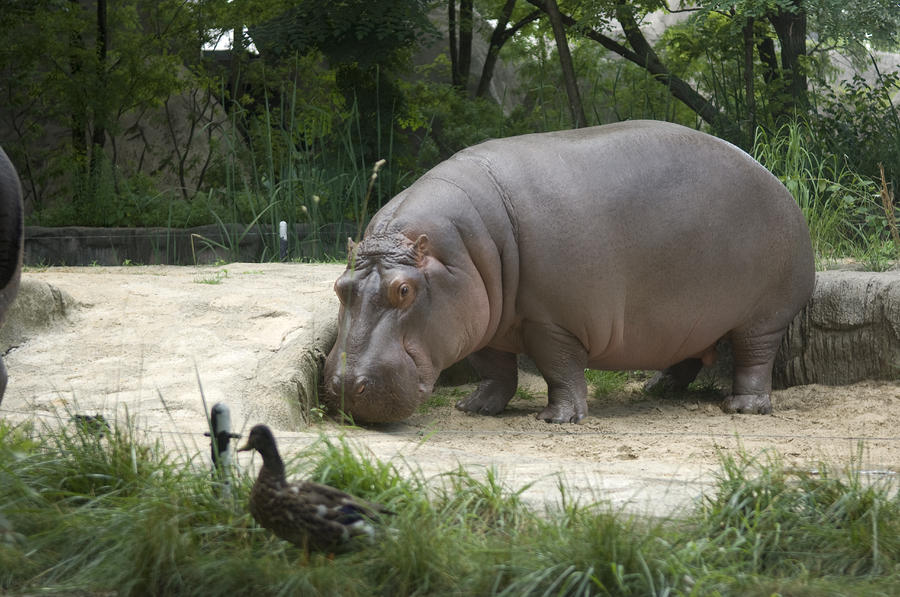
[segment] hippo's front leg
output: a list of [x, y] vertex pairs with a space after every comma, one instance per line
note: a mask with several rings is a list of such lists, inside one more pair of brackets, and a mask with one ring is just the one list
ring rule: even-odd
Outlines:
[[478, 414], [491, 415], [500, 414], [514, 395], [517, 388], [518, 370], [516, 354], [489, 348], [484, 348], [468, 356], [468, 360], [482, 380], [476, 390], [456, 403], [456, 408], [461, 410]]
[[526, 349], [548, 385], [548, 406], [535, 416], [539, 419], [554, 423], [579, 423], [587, 414], [587, 389], [584, 371], [587, 364], [587, 351], [578, 339], [563, 329], [552, 325], [526, 325], [523, 330]]

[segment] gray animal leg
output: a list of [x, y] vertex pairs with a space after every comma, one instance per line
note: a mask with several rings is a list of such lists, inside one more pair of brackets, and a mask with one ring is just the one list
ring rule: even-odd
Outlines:
[[538, 419], [554, 423], [579, 423], [587, 414], [587, 388], [584, 372], [587, 362], [587, 352], [579, 340], [568, 332], [559, 328], [547, 326], [524, 328], [524, 336], [526, 348], [548, 385], [548, 406], [536, 415]]
[[515, 354], [490, 348], [485, 348], [469, 355], [468, 360], [482, 380], [475, 391], [459, 401], [455, 405], [457, 409], [478, 414], [495, 415], [501, 413], [516, 392], [518, 377], [518, 366]]
[[685, 389], [696, 377], [700, 371], [703, 365], [701, 359], [697, 358], [689, 358], [675, 364], [661, 371], [658, 371], [650, 380], [645, 383], [643, 388], [645, 392], [656, 394], [664, 394], [671, 391], [680, 391]]
[[726, 413], [767, 414], [773, 412], [770, 397], [772, 381], [772, 371], [776, 354], [779, 348], [785, 330], [781, 329], [774, 332], [759, 334], [734, 332], [731, 337], [734, 357], [734, 370], [732, 394], [723, 401], [722, 408]]

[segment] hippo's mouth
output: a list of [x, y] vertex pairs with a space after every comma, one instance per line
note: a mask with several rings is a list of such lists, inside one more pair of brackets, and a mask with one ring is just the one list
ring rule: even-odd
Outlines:
[[327, 403], [339, 411], [349, 414], [355, 421], [367, 423], [383, 423], [401, 421], [412, 415], [431, 393], [435, 382], [434, 369], [429, 358], [411, 343], [403, 343], [402, 350], [394, 353], [391, 366], [385, 362], [380, 368], [380, 374], [368, 378], [365, 385], [357, 392], [348, 392], [328, 390]]
[[418, 403], [421, 404], [430, 396], [437, 378], [434, 367], [430, 359], [412, 343], [404, 342], [404, 349], [414, 365], [418, 377], [417, 393]]

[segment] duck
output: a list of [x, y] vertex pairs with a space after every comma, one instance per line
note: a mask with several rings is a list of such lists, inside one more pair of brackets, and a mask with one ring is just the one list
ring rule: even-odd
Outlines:
[[360, 537], [371, 541], [376, 532], [375, 525], [386, 515], [395, 514], [382, 505], [366, 501], [333, 487], [307, 480], [289, 482], [286, 478], [284, 463], [278, 451], [275, 438], [269, 426], [259, 424], [252, 428], [245, 444], [238, 451], [256, 450], [262, 457], [263, 463], [249, 496], [249, 511], [256, 522], [279, 537], [309, 551], [341, 551], [358, 543], [353, 540]]

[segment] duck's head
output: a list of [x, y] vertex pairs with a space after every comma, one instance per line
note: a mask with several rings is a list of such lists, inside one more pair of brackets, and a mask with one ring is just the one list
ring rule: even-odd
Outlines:
[[277, 452], [275, 438], [270, 428], [266, 425], [262, 424], [258, 424], [253, 427], [244, 446], [238, 448], [238, 451], [244, 451], [255, 450], [259, 452], [264, 456]]

